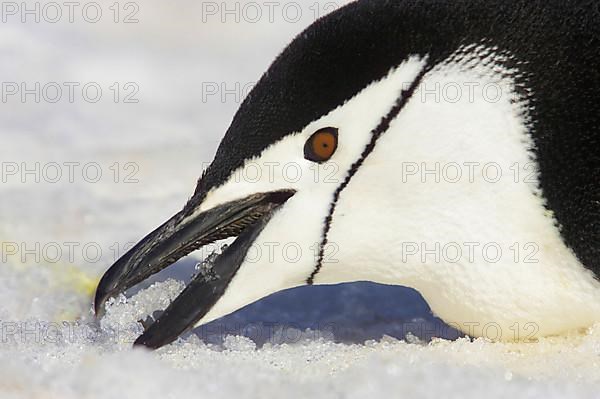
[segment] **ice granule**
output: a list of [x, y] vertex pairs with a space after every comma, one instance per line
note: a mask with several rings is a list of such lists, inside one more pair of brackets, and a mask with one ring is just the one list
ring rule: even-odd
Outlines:
[[226, 350], [242, 352], [251, 352], [256, 350], [256, 344], [250, 339], [246, 337], [236, 336], [227, 336], [224, 340], [223, 346]]
[[212, 281], [218, 278], [215, 273], [214, 268], [214, 264], [220, 254], [221, 254], [227, 249], [228, 245], [225, 244], [221, 246], [220, 250], [216, 250], [212, 252], [204, 259], [200, 262], [196, 264], [195, 268], [196, 274], [193, 278], [201, 278], [205, 281]]
[[122, 293], [115, 299], [111, 299], [107, 303], [105, 316], [101, 319], [100, 324], [104, 338], [109, 338], [114, 342], [129, 345], [143, 332], [143, 327], [142, 322], [150, 318], [158, 312], [165, 310], [172, 301], [181, 293], [185, 286], [183, 282], [172, 279], [169, 279], [163, 282], [156, 282], [146, 289], [142, 290], [130, 298], [126, 298]]

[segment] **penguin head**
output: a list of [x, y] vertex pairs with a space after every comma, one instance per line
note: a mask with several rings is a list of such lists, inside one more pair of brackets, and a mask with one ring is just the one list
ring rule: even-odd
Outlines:
[[[251, 156], [244, 156], [238, 167], [235, 161], [236, 151], [254, 138], [246, 132], [252, 132], [251, 128], [229, 131], [218, 151], [216, 158], [199, 182], [195, 195], [186, 206], [186, 219], [191, 221], [226, 204], [236, 209], [250, 201], [255, 201], [266, 210], [256, 211], [256, 218], [265, 222], [249, 227], [259, 229], [245, 245], [242, 251], [246, 255], [223, 294], [200, 322], [204, 323], [234, 311], [247, 304], [280, 290], [313, 283], [321, 268], [326, 268], [327, 264], [340, 262], [336, 254], [345, 249], [327, 239], [327, 234], [334, 222], [332, 215], [340, 193], [349, 183], [351, 177], [362, 165], [377, 138], [388, 126], [388, 116], [396, 112], [421, 78], [427, 60], [415, 56], [409, 58], [331, 109], [325, 108], [320, 115], [297, 129], [291, 129], [274, 141], [260, 142], [262, 148]], [[243, 115], [260, 114], [260, 109], [247, 108]], [[370, 194], [367, 190], [361, 199], [368, 208]], [[252, 216], [256, 207], [243, 211]], [[242, 240], [238, 239], [233, 245], [237, 249]], [[245, 228], [246, 222], [243, 218], [240, 227]], [[221, 180], [216, 180], [215, 175], [224, 176]], [[276, 106], [271, 111], [278, 113]]]
[[[341, 250], [335, 242], [328, 242], [327, 235], [336, 198], [365, 157], [377, 134], [382, 133], [386, 126], [386, 116], [397, 107], [403, 93], [407, 94], [424, 68], [425, 60], [414, 55], [346, 98], [329, 107], [322, 108], [318, 116], [307, 116], [307, 122], [293, 125], [291, 106], [284, 102], [298, 90], [307, 94], [303, 85], [292, 87], [274, 105], [264, 106], [262, 95], [278, 89], [268, 72], [240, 109], [218, 149], [215, 159], [200, 179], [194, 194], [182, 211], [151, 233], [120, 259], [105, 275], [98, 288], [96, 299], [97, 312], [101, 313], [106, 298], [123, 291], [197, 249], [221, 239], [236, 237], [232, 244], [219, 255], [211, 269], [196, 278], [138, 342], [150, 347], [158, 347], [170, 342], [187, 329], [219, 318], [274, 292], [312, 283], [319, 270], [331, 262], [338, 262], [337, 253]], [[306, 104], [320, 101], [321, 89], [311, 92]], [[337, 91], [336, 82], [330, 81], [328, 90]]]
[[[193, 196], [181, 211], [143, 239], [111, 267], [103, 277], [96, 292], [95, 305], [97, 314], [102, 314], [105, 301], [196, 250], [219, 240], [234, 237], [234, 241], [215, 260], [211, 267], [201, 272], [135, 343], [154, 348], [170, 343], [187, 330], [225, 315], [274, 292], [306, 284], [350, 281], [365, 277], [374, 281], [382, 280], [366, 273], [346, 273], [342, 261], [354, 257], [367, 260], [374, 247], [366, 247], [361, 255], [363, 244], [351, 230], [378, 231], [364, 215], [385, 214], [386, 209], [377, 209], [386, 191], [378, 180], [390, 177], [380, 175], [353, 191], [359, 195], [344, 197], [344, 206], [339, 206], [340, 199], [358, 172], [376, 166], [378, 159], [368, 158], [390, 128], [405, 107], [411, 106], [412, 114], [405, 122], [407, 134], [415, 133], [421, 122], [430, 131], [461, 128], [461, 117], [471, 118], [478, 113], [478, 120], [470, 124], [473, 129], [506, 129], [505, 141], [523, 139], [509, 134], [512, 128], [522, 134], [523, 126], [498, 113], [513, 111], [509, 102], [501, 106], [488, 103], [460, 112], [442, 105], [427, 109], [410, 99], [427, 75], [446, 60], [469, 55], [468, 45], [485, 42], [487, 30], [503, 10], [503, 2], [498, 2], [491, 13], [483, 14], [460, 3], [446, 2], [394, 2], [369, 0], [355, 2], [319, 20], [296, 38], [273, 63], [241, 105], [219, 146], [213, 161], [199, 180]], [[386, 158], [406, 159], [408, 153], [394, 153], [395, 147], [386, 152]], [[417, 220], [419, 214], [410, 208], [402, 214]], [[503, 56], [508, 69], [516, 60]], [[493, 65], [484, 53], [478, 59]], [[449, 19], [448, 15], [460, 15], [466, 18]], [[478, 1], [476, 7], [488, 7]], [[507, 27], [506, 35], [515, 32]], [[398, 171], [386, 170], [390, 176]]]
[[377, 136], [387, 129], [387, 118], [410, 92], [426, 67], [426, 56], [402, 46], [391, 51], [385, 46], [371, 46], [381, 33], [375, 29], [364, 30], [369, 23], [360, 17], [373, 7], [360, 1], [322, 19], [297, 37], [274, 62], [241, 105], [217, 150], [214, 160], [199, 180], [193, 196], [181, 211], [143, 239], [106, 272], [98, 286], [95, 301], [96, 314], [102, 314], [105, 301], [168, 266], [197, 249], [221, 239], [236, 237], [232, 244], [219, 256], [210, 270], [196, 278], [139, 340], [138, 344], [156, 348], [172, 341], [184, 331], [232, 312], [271, 293], [313, 282], [317, 273], [331, 261], [336, 262], [336, 255], [341, 249], [326, 239], [336, 198], [371, 149]]

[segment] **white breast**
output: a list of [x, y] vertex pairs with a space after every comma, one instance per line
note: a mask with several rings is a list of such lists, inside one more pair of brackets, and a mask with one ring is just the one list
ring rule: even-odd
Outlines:
[[388, 130], [378, 141], [374, 150], [340, 196], [328, 237], [336, 252], [327, 258], [315, 280], [317, 284], [364, 280], [408, 286], [420, 291], [435, 313], [447, 322], [472, 335], [504, 340], [525, 339], [561, 333], [588, 326], [600, 320], [600, 285], [562, 242], [552, 214], [546, 210], [538, 188], [538, 177], [532, 151], [533, 143], [527, 129], [527, 103], [517, 98], [513, 91], [513, 82], [491, 58], [486, 66], [465, 67], [470, 61], [449, 62], [426, 75], [419, 88]]

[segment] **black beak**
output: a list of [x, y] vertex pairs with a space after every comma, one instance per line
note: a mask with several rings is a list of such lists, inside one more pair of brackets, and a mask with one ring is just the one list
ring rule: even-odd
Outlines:
[[149, 326], [143, 334], [135, 341], [134, 345], [155, 349], [173, 342], [177, 337], [193, 327], [214, 305], [222, 295], [239, 268], [252, 244], [269, 221], [272, 214], [270, 211], [258, 221], [244, 230], [238, 237], [216, 260], [210, 271], [206, 273], [199, 273], [192, 281], [155, 322]]
[[97, 288], [95, 298], [95, 310], [98, 317], [103, 315], [106, 300], [121, 293], [172, 264], [197, 249], [218, 240], [230, 237], [239, 236], [216, 260], [211, 276], [198, 276], [171, 305], [165, 312], [136, 343], [156, 348], [171, 342], [202, 318], [212, 307], [223, 293], [243, 261], [248, 250], [275, 210], [295, 194], [294, 190], [282, 190], [252, 195], [243, 199], [223, 204], [197, 214], [185, 210], [177, 214], [144, 238], [114, 264], [103, 276]]

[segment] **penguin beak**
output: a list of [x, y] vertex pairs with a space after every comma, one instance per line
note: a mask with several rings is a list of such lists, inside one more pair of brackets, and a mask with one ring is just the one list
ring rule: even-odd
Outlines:
[[218, 240], [236, 236], [237, 238], [216, 260], [210, 272], [198, 274], [182, 293], [146, 331], [135, 344], [156, 348], [170, 343], [181, 334], [195, 325], [212, 307], [222, 295], [239, 268], [252, 244], [266, 225], [275, 211], [295, 194], [295, 190], [282, 190], [255, 194], [239, 200], [226, 203], [202, 212], [196, 212], [185, 209], [174, 216], [143, 239], [124, 255], [104, 274], [97, 287], [94, 306], [97, 317], [104, 315], [106, 300], [123, 292], [152, 275], [162, 270], [193, 251]]

